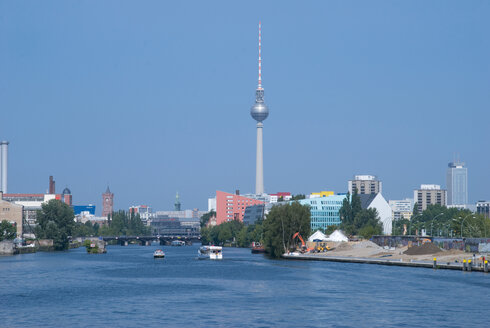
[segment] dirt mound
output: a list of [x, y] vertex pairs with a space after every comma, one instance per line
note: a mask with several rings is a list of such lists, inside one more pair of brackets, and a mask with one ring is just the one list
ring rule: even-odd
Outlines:
[[425, 255], [438, 253], [443, 251], [438, 247], [432, 243], [428, 242], [418, 246], [413, 246], [407, 249], [404, 253], [404, 254], [409, 255]]

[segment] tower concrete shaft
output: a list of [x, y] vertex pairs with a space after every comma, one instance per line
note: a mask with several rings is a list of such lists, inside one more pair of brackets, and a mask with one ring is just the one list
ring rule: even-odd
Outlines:
[[264, 187], [263, 164], [263, 123], [259, 122], [257, 124], [257, 139], [256, 162], [256, 185], [255, 194], [260, 195], [264, 194]]
[[8, 146], [9, 142], [5, 141], [1, 141], [3, 142], [0, 142], [1, 154], [1, 190], [4, 194], [8, 192], [7, 188], [8, 182], [7, 184], [8, 174]]

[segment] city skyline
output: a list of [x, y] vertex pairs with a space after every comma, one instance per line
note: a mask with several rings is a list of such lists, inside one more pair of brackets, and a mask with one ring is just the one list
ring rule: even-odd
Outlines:
[[0, 106], [3, 116], [0, 122], [0, 139], [9, 141], [8, 193], [45, 192], [49, 175], [55, 176], [59, 191], [68, 186], [72, 192], [74, 204], [95, 204], [100, 208], [100, 198], [108, 183], [114, 195], [115, 208], [127, 209], [130, 205], [148, 204], [157, 209], [172, 208], [176, 190], [180, 191], [183, 208], [206, 208], [207, 199], [218, 190], [252, 192], [254, 187], [255, 140], [247, 110], [250, 106], [250, 86], [256, 82], [256, 30], [259, 20], [267, 29], [264, 45], [267, 54], [263, 74], [267, 81], [268, 99], [274, 110], [274, 120], [268, 121], [264, 163], [267, 192], [290, 191], [294, 194], [326, 189], [345, 193], [348, 180], [358, 174], [373, 174], [383, 181], [383, 193], [387, 199], [404, 199], [422, 184], [437, 184], [446, 187], [446, 167], [454, 152], [458, 152], [468, 168], [469, 203], [490, 198], [482, 181], [490, 181], [489, 155], [475, 150], [484, 147], [490, 138], [487, 130], [490, 76], [490, 46], [484, 33], [490, 26], [485, 14], [490, 8], [488, 2], [476, 1], [470, 6], [450, 1], [401, 3], [379, 2], [284, 3], [279, 12], [274, 4], [261, 4], [262, 12], [256, 13], [254, 5], [217, 3], [208, 6], [195, 1], [196, 12], [189, 12], [181, 5], [150, 2], [144, 7], [133, 4], [37, 3], [28, 1], [23, 4], [0, 2], [1, 12], [10, 12], [0, 22], [0, 36], [5, 42], [0, 45]]

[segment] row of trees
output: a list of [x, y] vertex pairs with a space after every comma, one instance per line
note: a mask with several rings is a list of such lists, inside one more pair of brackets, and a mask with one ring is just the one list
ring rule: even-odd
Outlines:
[[406, 219], [398, 219], [393, 222], [393, 234], [421, 234], [424, 229], [427, 235], [436, 236], [463, 237], [486, 237], [490, 236], [490, 219], [486, 218], [482, 215], [473, 213], [467, 209], [449, 208], [439, 205], [429, 205], [426, 210], [420, 213], [418, 210], [418, 204], [415, 204], [412, 216], [410, 220]]
[[50, 200], [49, 202], [42, 204], [42, 208], [37, 214], [37, 225], [35, 229], [35, 234], [38, 239], [53, 239], [54, 246], [55, 250], [66, 250], [69, 246], [69, 237], [100, 236], [144, 235], [150, 234], [150, 228], [145, 226], [141, 220], [138, 213], [137, 215], [123, 211], [114, 212], [112, 216], [108, 218], [108, 225], [100, 226], [97, 223], [93, 224], [89, 222], [83, 223], [74, 222], [74, 214], [72, 209], [66, 204], [58, 200]]

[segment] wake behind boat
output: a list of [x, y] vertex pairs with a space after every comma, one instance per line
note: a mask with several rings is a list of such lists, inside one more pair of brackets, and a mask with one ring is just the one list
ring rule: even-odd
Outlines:
[[154, 255], [153, 253], [154, 258], [163, 258], [165, 257], [165, 253], [162, 250], [158, 249], [154, 252]]
[[201, 246], [198, 251], [198, 258], [201, 259], [207, 259], [218, 260], [222, 259], [222, 247], [220, 246]]

